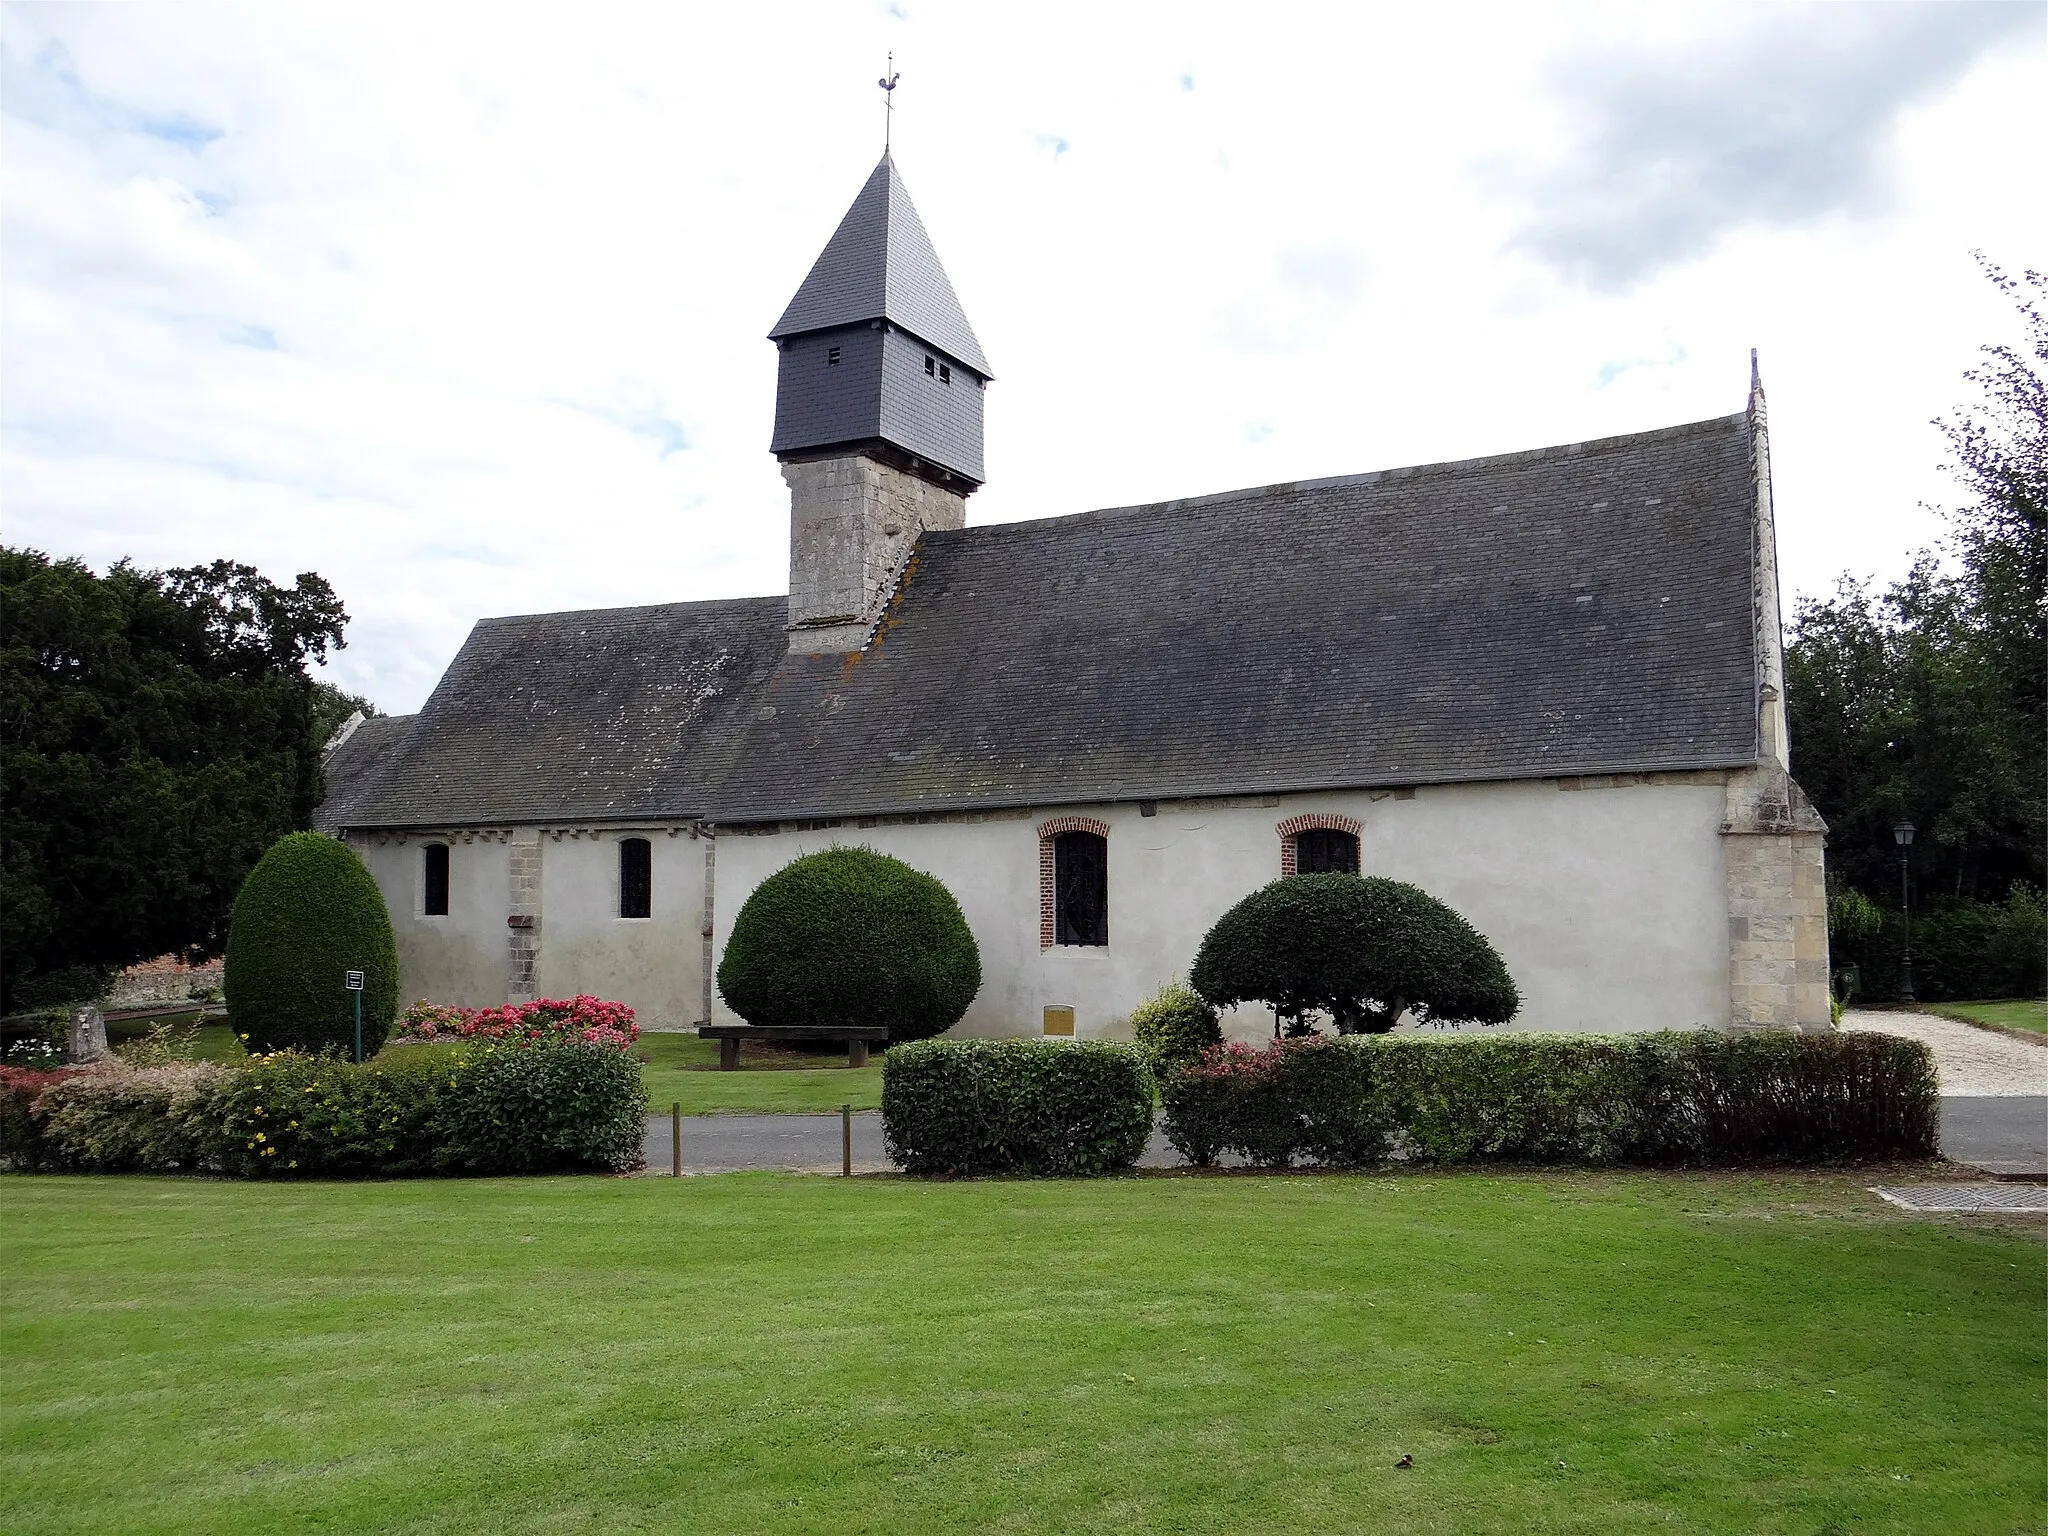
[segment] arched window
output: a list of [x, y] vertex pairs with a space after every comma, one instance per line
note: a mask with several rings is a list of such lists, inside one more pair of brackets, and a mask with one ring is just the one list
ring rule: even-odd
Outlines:
[[1296, 834], [1296, 873], [1332, 872], [1356, 875], [1359, 871], [1359, 840], [1357, 836], [1340, 828], [1311, 828]]
[[1060, 945], [1107, 946], [1107, 839], [1090, 831], [1069, 831], [1058, 834], [1054, 844], [1055, 936]]
[[1065, 815], [1039, 824], [1040, 948], [1047, 951], [1056, 945], [1101, 947], [1107, 945], [1107, 823], [1091, 818]]
[[445, 843], [429, 843], [423, 848], [423, 913], [429, 916], [446, 916], [449, 912], [450, 884], [450, 849]]
[[625, 838], [619, 844], [619, 915], [623, 918], [645, 919], [651, 916], [651, 844], [645, 838]]
[[1288, 876], [1303, 873], [1337, 872], [1357, 875], [1360, 871], [1360, 822], [1350, 817], [1333, 814], [1308, 814], [1283, 820], [1276, 828], [1280, 842], [1281, 875]]

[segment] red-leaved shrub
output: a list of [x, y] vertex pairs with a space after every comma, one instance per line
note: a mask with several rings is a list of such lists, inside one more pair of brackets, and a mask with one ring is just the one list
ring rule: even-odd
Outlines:
[[34, 1105], [46, 1089], [71, 1077], [77, 1069], [40, 1070], [0, 1065], [0, 1165], [17, 1171], [33, 1171], [46, 1165], [48, 1158], [40, 1123], [33, 1113]]

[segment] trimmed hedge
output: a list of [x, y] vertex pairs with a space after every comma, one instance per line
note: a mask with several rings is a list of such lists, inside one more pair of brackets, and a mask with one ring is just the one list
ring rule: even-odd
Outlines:
[[1153, 1121], [1152, 1079], [1140, 1054], [1133, 1048], [1103, 1043], [1017, 1039], [914, 1042], [892, 1048], [883, 1061], [882, 1109], [888, 1155], [911, 1174], [991, 1174], [1096, 1175], [1129, 1168], [1145, 1148]]
[[1130, 1015], [1136, 1045], [1144, 1052], [1155, 1075], [1163, 1078], [1169, 1071], [1198, 1059], [1204, 1049], [1223, 1040], [1216, 1009], [1189, 986], [1175, 983], [1164, 986]]
[[734, 1012], [753, 1025], [853, 1025], [889, 1028], [891, 1042], [921, 1039], [940, 1034], [960, 1019], [981, 987], [979, 950], [956, 900], [940, 880], [866, 847], [836, 847], [796, 859], [757, 886], [737, 915], [716, 975], [719, 992]]
[[338, 839], [307, 831], [279, 839], [250, 872], [236, 898], [224, 962], [224, 989], [230, 1020], [253, 1054], [285, 1050], [354, 1053], [354, 1004], [344, 985], [345, 971], [362, 970], [363, 1054], [366, 1060], [383, 1048], [398, 1006], [398, 964], [394, 937], [381, 892], [357, 855]]
[[1385, 878], [1322, 873], [1282, 877], [1241, 900], [1218, 919], [1200, 945], [1190, 976], [1193, 988], [1218, 1008], [1259, 1001], [1299, 1024], [1310, 1013], [1326, 1014], [1342, 1032], [1383, 1033], [1392, 1029], [1406, 1010], [1434, 1022], [1506, 1023], [1519, 1011], [1519, 994], [1500, 956], [1487, 939], [1450, 907], [1415, 886]]
[[1313, 1038], [1257, 1050], [1241, 1045], [1215, 1047], [1165, 1085], [1165, 1133], [1185, 1159], [1204, 1166], [1229, 1151], [1260, 1165], [1371, 1166], [1396, 1156], [1419, 1162], [1645, 1163], [1723, 1165], [1929, 1157], [1938, 1150], [1938, 1095], [1932, 1054], [1919, 1042], [1873, 1033], [1819, 1035], [1674, 1033], [1616, 1037], [1520, 1036], [1472, 1040]]
[[38, 1171], [50, 1161], [44, 1140], [42, 1123], [31, 1110], [44, 1091], [74, 1074], [70, 1069], [44, 1070], [0, 1065], [0, 1166], [14, 1171]]
[[214, 1172], [239, 1177], [358, 1177], [628, 1170], [640, 1164], [646, 1103], [637, 1063], [620, 1049], [582, 1042], [547, 1042], [518, 1048], [490, 1047], [453, 1057], [422, 1052], [419, 1061], [359, 1066], [331, 1057], [276, 1052], [235, 1066], [190, 1063], [139, 1069], [115, 1065], [76, 1074], [43, 1088], [31, 1109], [39, 1133], [33, 1166], [85, 1172]]

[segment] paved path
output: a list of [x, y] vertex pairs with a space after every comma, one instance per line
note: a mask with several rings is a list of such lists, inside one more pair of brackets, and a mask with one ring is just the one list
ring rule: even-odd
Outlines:
[[[840, 1115], [791, 1115], [708, 1115], [683, 1117], [684, 1172], [690, 1175], [755, 1170], [839, 1174], [842, 1168], [842, 1128]], [[880, 1112], [866, 1111], [852, 1115], [853, 1168], [856, 1173], [894, 1171], [884, 1151]], [[648, 1173], [667, 1174], [671, 1168], [671, 1120], [667, 1115], [649, 1116], [643, 1148]], [[1157, 1129], [1138, 1166], [1178, 1167], [1181, 1161]]]
[[[833, 1114], [683, 1116], [683, 1165], [686, 1174], [763, 1170], [839, 1173], [842, 1167], [842, 1116]], [[884, 1154], [880, 1112], [868, 1111], [852, 1115], [852, 1151], [854, 1172], [892, 1171], [893, 1166]], [[649, 1172], [666, 1174], [672, 1167], [670, 1116], [650, 1116], [643, 1150]]]
[[[684, 1117], [684, 1168], [687, 1175], [762, 1170], [838, 1174], [841, 1169], [841, 1127], [838, 1115], [716, 1115]], [[1941, 1102], [1941, 1147], [1949, 1158], [1998, 1174], [2048, 1177], [2048, 1096], [1945, 1096]], [[853, 1115], [853, 1166], [856, 1173], [893, 1171], [884, 1153], [880, 1112], [868, 1111]], [[649, 1173], [666, 1175], [671, 1167], [670, 1118], [649, 1117], [643, 1151]], [[1182, 1163], [1162, 1134], [1155, 1130], [1139, 1167], [1179, 1167]]]
[[[1942, 1150], [1951, 1158], [1998, 1174], [2048, 1177], [2048, 1047], [1957, 1022], [1913, 1013], [1852, 1011], [1845, 1016], [1844, 1028], [1888, 1032], [1925, 1041], [1935, 1053], [1942, 1094]], [[755, 1170], [837, 1173], [841, 1170], [841, 1120], [837, 1114], [816, 1115], [714, 1115], [683, 1118], [684, 1170], [691, 1174]], [[853, 1167], [856, 1172], [889, 1172], [878, 1111], [853, 1115]], [[663, 1175], [672, 1167], [669, 1117], [649, 1118], [644, 1148], [648, 1171]], [[1175, 1167], [1180, 1160], [1156, 1130], [1139, 1166]]]
[[1953, 1160], [1997, 1175], [2048, 1178], [2048, 1097], [2005, 1096], [1945, 1097], [1941, 1100], [1941, 1144], [1944, 1154]]
[[1843, 1029], [1887, 1033], [1925, 1042], [1934, 1053], [1942, 1095], [1963, 1097], [2048, 1097], [2048, 1046], [1931, 1015], [1899, 1011], [1851, 1010], [1844, 1015]]

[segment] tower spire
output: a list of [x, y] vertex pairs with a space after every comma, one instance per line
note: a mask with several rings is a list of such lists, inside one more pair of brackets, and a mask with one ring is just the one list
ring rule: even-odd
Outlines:
[[876, 82], [885, 94], [885, 157], [890, 154], [893, 122], [893, 93], [900, 77], [893, 67], [893, 50], [887, 54], [887, 65], [884, 76]]

